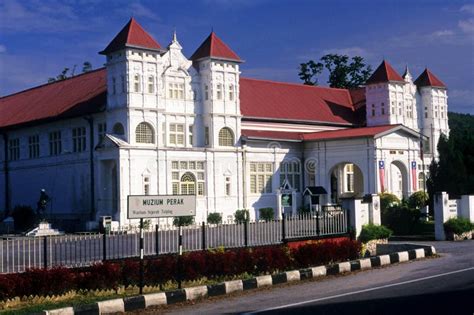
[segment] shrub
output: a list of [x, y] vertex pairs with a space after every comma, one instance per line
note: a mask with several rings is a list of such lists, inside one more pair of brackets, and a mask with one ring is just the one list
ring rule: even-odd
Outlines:
[[360, 242], [349, 240], [344, 240], [339, 242], [325, 241], [321, 241], [314, 243], [309, 243], [292, 250], [292, 256], [297, 267], [300, 268], [317, 265], [324, 265], [333, 262], [357, 258], [361, 249], [361, 245]]
[[238, 224], [249, 222], [249, 211], [246, 209], [239, 209], [241, 210], [236, 210], [234, 217], [235, 222]]
[[393, 232], [385, 226], [381, 225], [368, 224], [363, 226], [360, 234], [359, 239], [361, 242], [366, 243], [371, 240], [380, 239], [385, 239], [389, 238], [392, 234]]
[[469, 221], [470, 220], [465, 218], [461, 218], [457, 217], [459, 218], [452, 218], [445, 222], [444, 225], [444, 229], [446, 233], [451, 233], [460, 235], [461, 234], [474, 230], [474, 224]]
[[408, 202], [409, 207], [416, 209], [420, 209], [427, 205], [429, 197], [427, 193], [423, 191], [418, 191], [414, 193], [409, 197]]
[[33, 211], [32, 207], [25, 205], [17, 205], [13, 210], [12, 215], [14, 222], [15, 230], [20, 231], [26, 231], [34, 227], [35, 223], [36, 223], [37, 219], [36, 213]]
[[186, 226], [190, 225], [194, 223], [194, 216], [181, 216], [179, 217], [174, 217], [173, 221], [173, 225], [176, 226]]
[[220, 213], [214, 212], [216, 213], [209, 213], [207, 219], [207, 223], [212, 224], [221, 224], [222, 222], [222, 214]]
[[290, 256], [288, 251], [286, 247], [282, 246], [267, 246], [265, 247], [259, 247], [254, 249], [252, 253], [256, 268], [256, 272], [257, 271], [264, 273], [271, 273], [284, 270], [291, 266], [290, 262]]
[[417, 224], [421, 215], [420, 209], [414, 209], [409, 207], [406, 203], [402, 203], [402, 204], [395, 206], [390, 207], [382, 212], [381, 220], [383, 225], [384, 225], [390, 229], [395, 233], [399, 235], [407, 235], [414, 232]]
[[260, 215], [260, 219], [262, 219], [268, 222], [269, 221], [274, 220], [274, 209], [270, 207], [265, 207], [267, 208], [261, 208], [259, 209]]
[[380, 203], [382, 212], [385, 210], [387, 210], [389, 208], [400, 204], [400, 200], [396, 195], [389, 193], [380, 193], [379, 195], [380, 199]]

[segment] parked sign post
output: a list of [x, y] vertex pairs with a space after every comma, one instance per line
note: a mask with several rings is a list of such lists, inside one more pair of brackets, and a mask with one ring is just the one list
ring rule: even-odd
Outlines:
[[[144, 282], [144, 242], [143, 219], [148, 218], [176, 217], [183, 216], [195, 216], [196, 210], [196, 195], [157, 195], [153, 196], [149, 195], [129, 195], [127, 205], [127, 217], [130, 219], [140, 219], [140, 265], [139, 294], [142, 294]], [[178, 243], [179, 247], [178, 266], [178, 280], [179, 288], [181, 288], [181, 278], [180, 257], [182, 254], [182, 228], [179, 224], [179, 232]]]

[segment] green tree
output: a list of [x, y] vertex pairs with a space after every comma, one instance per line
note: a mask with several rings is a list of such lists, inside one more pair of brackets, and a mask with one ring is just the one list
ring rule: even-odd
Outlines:
[[321, 74], [324, 68], [329, 72], [328, 82], [331, 88], [356, 88], [365, 83], [370, 76], [372, 72], [370, 65], [366, 65], [363, 58], [359, 56], [352, 57], [351, 60], [348, 55], [328, 54], [320, 58], [320, 62], [316, 62], [312, 60], [300, 64], [299, 78], [307, 85], [317, 85], [318, 81], [317, 77]]
[[87, 72], [92, 71], [92, 65], [89, 61], [85, 61], [83, 64], [82, 73], [86, 73]]
[[[74, 76], [76, 65], [75, 64], [72, 71], [70, 71], [70, 68], [66, 67], [62, 70], [62, 72], [55, 77], [52, 77], [48, 78], [48, 83], [59, 81], [69, 78]], [[84, 61], [82, 69], [82, 73], [86, 73], [87, 72], [92, 71], [92, 64], [88, 61]]]

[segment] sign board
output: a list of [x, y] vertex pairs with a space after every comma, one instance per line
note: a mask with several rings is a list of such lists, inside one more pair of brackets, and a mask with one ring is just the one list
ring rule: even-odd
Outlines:
[[292, 205], [292, 194], [290, 193], [282, 193], [281, 198], [281, 203], [282, 207], [291, 207]]
[[187, 216], [194, 216], [196, 212], [196, 195], [154, 195], [156, 196], [148, 195], [128, 195], [128, 219], [153, 218]]

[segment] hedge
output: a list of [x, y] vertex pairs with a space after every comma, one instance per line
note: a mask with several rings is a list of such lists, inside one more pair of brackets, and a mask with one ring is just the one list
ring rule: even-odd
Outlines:
[[[218, 280], [224, 277], [232, 277], [246, 273], [256, 275], [273, 273], [294, 268], [300, 268], [357, 258], [361, 248], [360, 242], [349, 240], [337, 242], [328, 241], [311, 243], [292, 249], [284, 245], [211, 251], [187, 252], [182, 257], [182, 266], [184, 273], [184, 280], [188, 281], [205, 278]], [[23, 273], [0, 275], [0, 300], [4, 300], [18, 296], [41, 295], [58, 295], [73, 290], [117, 289], [118, 287], [138, 284], [139, 268], [139, 261], [135, 259], [128, 259], [118, 262], [108, 262], [96, 264], [90, 267], [74, 269], [59, 267], [48, 269], [30, 269]], [[156, 258], [144, 260], [145, 274], [144, 280], [146, 285], [156, 285], [176, 280], [176, 272], [178, 264], [177, 255], [162, 255]]]
[[377, 239], [386, 239], [390, 237], [391, 236], [393, 232], [385, 226], [381, 225], [368, 224], [363, 226], [361, 232], [359, 236], [359, 240], [364, 243], [366, 243], [369, 241]]
[[474, 224], [469, 221], [469, 219], [463, 218], [457, 217], [459, 218], [452, 218], [447, 221], [443, 224], [445, 232], [448, 233], [458, 234], [459, 235], [474, 230]]

